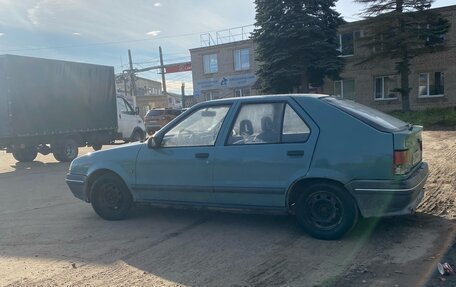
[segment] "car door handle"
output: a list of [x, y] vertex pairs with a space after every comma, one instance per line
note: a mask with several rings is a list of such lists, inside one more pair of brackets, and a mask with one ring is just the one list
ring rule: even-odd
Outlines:
[[195, 158], [200, 158], [202, 159], [209, 158], [209, 153], [196, 153], [195, 156]]
[[287, 156], [293, 156], [302, 157], [304, 155], [304, 151], [298, 150], [291, 150], [293, 151], [288, 151], [287, 154]]

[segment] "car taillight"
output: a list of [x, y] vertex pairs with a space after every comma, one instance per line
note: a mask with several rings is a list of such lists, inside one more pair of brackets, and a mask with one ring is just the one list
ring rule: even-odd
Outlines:
[[393, 166], [394, 172], [394, 173], [399, 175], [407, 173], [410, 170], [411, 166], [411, 159], [410, 155], [409, 150], [397, 150], [395, 151], [394, 152], [394, 157], [393, 161], [394, 167]]

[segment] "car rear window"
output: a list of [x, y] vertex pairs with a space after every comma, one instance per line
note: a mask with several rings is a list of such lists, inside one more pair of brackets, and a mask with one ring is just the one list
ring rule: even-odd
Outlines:
[[381, 131], [387, 132], [391, 132], [403, 130], [408, 128], [409, 124], [401, 120], [387, 114], [374, 109], [355, 102], [350, 100], [341, 99], [334, 97], [325, 97], [321, 99], [333, 105], [356, 118], [377, 129]]
[[163, 115], [164, 111], [165, 110], [150, 110], [147, 114], [147, 116], [156, 116]]

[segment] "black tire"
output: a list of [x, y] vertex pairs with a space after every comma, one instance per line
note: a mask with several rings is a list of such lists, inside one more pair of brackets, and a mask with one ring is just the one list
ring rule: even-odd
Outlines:
[[131, 194], [121, 179], [112, 174], [104, 174], [95, 180], [91, 188], [90, 195], [91, 204], [97, 214], [104, 219], [109, 220], [121, 220], [127, 217], [133, 203]]
[[333, 184], [325, 183], [319, 183], [311, 186], [305, 190], [296, 203], [296, 217], [299, 223], [306, 232], [313, 237], [325, 240], [334, 240], [339, 239], [350, 230], [354, 227], [358, 220], [358, 210], [355, 202], [349, 193], [343, 188]]
[[144, 133], [140, 131], [136, 130], [135, 130], [132, 135], [130, 139], [131, 143], [132, 142], [142, 141], [145, 137]]
[[101, 150], [103, 145], [101, 144], [93, 144], [92, 146], [93, 150], [97, 151]]
[[73, 139], [71, 138], [67, 138], [69, 139], [66, 139], [62, 142], [58, 144], [53, 147], [53, 154], [56, 160], [60, 162], [70, 162], [75, 159], [78, 155], [78, 146], [77, 142]]
[[38, 152], [36, 147], [34, 146], [29, 146], [31, 147], [26, 147], [22, 149], [14, 149], [12, 153], [14, 158], [18, 161], [21, 162], [32, 162], [36, 159]]

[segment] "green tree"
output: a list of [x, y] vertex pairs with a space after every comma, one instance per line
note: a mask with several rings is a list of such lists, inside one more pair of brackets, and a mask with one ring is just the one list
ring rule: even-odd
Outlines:
[[357, 2], [362, 3], [367, 5], [363, 13], [368, 20], [366, 23], [367, 32], [361, 41], [361, 45], [371, 48], [373, 52], [364, 58], [362, 63], [377, 58], [383, 59], [387, 57], [395, 60], [396, 70], [400, 77], [400, 88], [395, 90], [401, 94], [402, 106], [402, 111], [410, 111], [410, 105], [409, 94], [411, 89], [409, 83], [410, 65], [412, 59], [420, 55], [445, 49], [444, 35], [449, 31], [449, 22], [434, 11], [429, 9], [434, 0], [354, 0]]
[[257, 59], [260, 63], [257, 73], [261, 89], [264, 93], [286, 93], [294, 91], [308, 92], [308, 85], [322, 86], [325, 75], [331, 78], [337, 78], [343, 66], [343, 60], [339, 57], [337, 33], [337, 28], [343, 21], [339, 13], [334, 10], [336, 0], [255, 0], [256, 8], [256, 22], [253, 37], [257, 45]]

